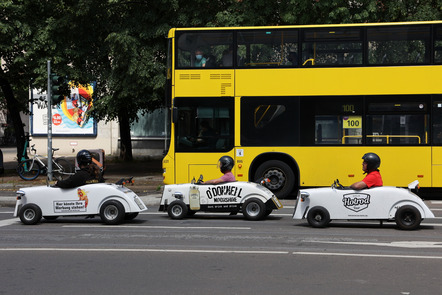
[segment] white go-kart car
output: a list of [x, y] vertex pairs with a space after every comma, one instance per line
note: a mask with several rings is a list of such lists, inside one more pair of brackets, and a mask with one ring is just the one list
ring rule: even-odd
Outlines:
[[260, 220], [268, 216], [272, 211], [283, 207], [277, 197], [269, 190], [261, 184], [248, 182], [231, 182], [216, 184], [201, 184], [202, 176], [197, 182], [182, 184], [166, 185], [164, 189], [160, 205], [159, 211], [167, 211], [169, 216], [173, 219], [180, 219], [194, 215], [197, 211], [214, 212], [229, 212], [232, 214], [242, 213], [247, 220]]
[[123, 179], [115, 184], [102, 183], [88, 184], [75, 188], [64, 189], [56, 187], [46, 186], [42, 186], [22, 188], [17, 191], [17, 199], [14, 214], [14, 218], [18, 216], [23, 223], [29, 225], [37, 224], [42, 218], [48, 220], [54, 220], [61, 216], [88, 216], [92, 217], [98, 215], [104, 223], [112, 225], [121, 223], [127, 220], [132, 220], [141, 212], [147, 210], [147, 208], [140, 198], [131, 190], [123, 185], [128, 181]]
[[372, 188], [361, 190], [354, 190], [342, 187], [337, 179], [330, 188], [322, 188], [299, 190], [298, 196], [294, 212], [293, 219], [306, 219], [311, 226], [316, 227], [325, 227], [329, 224], [331, 220], [374, 220], [395, 222], [400, 229], [409, 230], [417, 229], [423, 219], [436, 217], [419, 197], [410, 190], [417, 188], [419, 183], [415, 181], [409, 184], [407, 189], [385, 186]]

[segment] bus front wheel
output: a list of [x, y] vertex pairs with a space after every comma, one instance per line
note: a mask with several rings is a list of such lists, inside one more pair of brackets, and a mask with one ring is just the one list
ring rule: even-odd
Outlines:
[[268, 178], [271, 182], [266, 183], [266, 187], [272, 191], [278, 198], [284, 198], [288, 196], [293, 190], [295, 183], [295, 176], [293, 171], [290, 166], [283, 162], [278, 160], [271, 160], [265, 162], [259, 166], [255, 173], [254, 178], [255, 182], [262, 178]]

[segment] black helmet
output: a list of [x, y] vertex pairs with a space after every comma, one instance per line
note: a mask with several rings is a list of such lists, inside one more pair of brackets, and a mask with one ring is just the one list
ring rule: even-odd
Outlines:
[[78, 152], [76, 157], [78, 165], [88, 165], [92, 162], [92, 158], [91, 153], [87, 150], [82, 150]]
[[228, 171], [232, 170], [232, 169], [234, 165], [234, 160], [229, 156], [223, 156], [219, 159], [218, 164], [218, 165], [222, 173], [224, 173]]
[[380, 166], [381, 161], [379, 156], [377, 154], [373, 153], [366, 153], [362, 158], [367, 164], [367, 169], [368, 171], [372, 171], [377, 170]]

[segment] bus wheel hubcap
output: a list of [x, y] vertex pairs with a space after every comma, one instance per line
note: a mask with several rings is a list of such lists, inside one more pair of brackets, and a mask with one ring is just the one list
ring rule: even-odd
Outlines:
[[265, 185], [269, 188], [269, 189], [274, 190], [280, 189], [283, 185], [285, 181], [285, 179], [284, 175], [281, 171], [277, 170], [269, 170], [264, 176], [265, 178], [269, 178], [270, 180], [270, 182]]

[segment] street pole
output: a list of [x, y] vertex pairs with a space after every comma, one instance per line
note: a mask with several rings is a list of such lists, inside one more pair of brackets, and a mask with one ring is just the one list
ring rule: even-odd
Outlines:
[[47, 152], [48, 154], [48, 169], [47, 173], [48, 181], [52, 181], [52, 104], [51, 91], [52, 93], [51, 86], [51, 63], [49, 59], [47, 62], [48, 77], [47, 96], [47, 108], [48, 106], [47, 115], [47, 123], [48, 145]]

